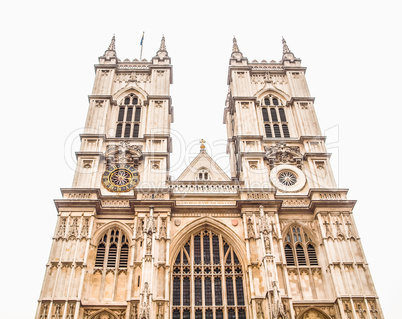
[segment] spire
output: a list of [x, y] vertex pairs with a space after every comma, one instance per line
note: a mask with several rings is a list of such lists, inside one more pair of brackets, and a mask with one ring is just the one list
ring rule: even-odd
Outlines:
[[287, 60], [288, 61], [293, 61], [297, 60], [292, 52], [289, 48], [287, 44], [285, 39], [282, 37], [283, 50], [283, 54], [282, 59], [283, 61]]
[[233, 42], [232, 53], [235, 53], [240, 52], [237, 42], [236, 37], [235, 39], [235, 35], [233, 38]]
[[165, 39], [164, 34], [162, 37], [160, 46], [159, 51], [167, 51], [166, 48]]
[[115, 48], [115, 35], [113, 35], [110, 44], [105, 52], [102, 57], [99, 58], [100, 63], [106, 63], [106, 61], [108, 61], [107, 63], [116, 63], [117, 60]]
[[156, 57], [158, 57], [160, 59], [168, 58], [168, 53], [166, 47], [165, 38], [163, 34], [161, 41], [159, 50], [156, 53]]
[[115, 51], [115, 35], [113, 35], [111, 42], [108, 48], [108, 51]]
[[289, 48], [287, 44], [285, 39], [282, 37], [283, 50], [283, 54], [290, 53], [292, 53]]
[[233, 59], [240, 60], [244, 57], [243, 56], [238, 46], [237, 41], [234, 35], [233, 40], [233, 42], [231, 58]]

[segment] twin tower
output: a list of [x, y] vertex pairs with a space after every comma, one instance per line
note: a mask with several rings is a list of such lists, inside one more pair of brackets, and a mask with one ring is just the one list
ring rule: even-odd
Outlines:
[[199, 153], [175, 181], [169, 175], [171, 144], [170, 129], [173, 118], [173, 110], [170, 92], [172, 81], [172, 66], [163, 37], [159, 49], [151, 60], [118, 60], [114, 38], [95, 68], [95, 79], [80, 149], [76, 154], [77, 164], [72, 188], [62, 188], [62, 198], [55, 200], [58, 218], [35, 319], [329, 319], [378, 319], [383, 317], [352, 214], [355, 201], [347, 199], [347, 189], [337, 189], [325, 144], [325, 137], [321, 133], [305, 77], [305, 69], [283, 41], [283, 56], [281, 62], [251, 61], [244, 57], [234, 38], [229, 65], [228, 83], [229, 89], [224, 110], [224, 121], [227, 127], [227, 150], [230, 162], [229, 177], [207, 153], [202, 143]]

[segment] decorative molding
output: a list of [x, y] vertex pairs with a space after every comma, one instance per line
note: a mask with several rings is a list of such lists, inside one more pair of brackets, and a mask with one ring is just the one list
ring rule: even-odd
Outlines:
[[239, 189], [239, 185], [228, 184], [224, 183], [220, 184], [195, 184], [193, 183], [189, 184], [185, 183], [176, 184], [170, 185], [170, 189], [171, 189], [173, 194], [237, 194]]
[[294, 165], [301, 169], [303, 162], [303, 156], [300, 152], [300, 147], [296, 146], [289, 146], [284, 142], [279, 142], [275, 145], [270, 147], [265, 146], [264, 148], [266, 153], [265, 155], [271, 170], [277, 165], [283, 164]]
[[101, 203], [102, 207], [115, 208], [130, 207], [129, 202], [129, 200], [102, 200]]

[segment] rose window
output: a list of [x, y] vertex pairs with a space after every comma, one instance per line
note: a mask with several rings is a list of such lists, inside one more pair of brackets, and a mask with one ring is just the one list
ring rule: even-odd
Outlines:
[[286, 171], [282, 171], [278, 174], [278, 178], [279, 182], [286, 186], [291, 186], [295, 185], [297, 181], [297, 177], [295, 173], [291, 171], [285, 170]]

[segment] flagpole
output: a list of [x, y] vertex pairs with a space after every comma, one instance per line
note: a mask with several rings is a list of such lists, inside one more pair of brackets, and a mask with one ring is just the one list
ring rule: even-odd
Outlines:
[[141, 45], [140, 56], [140, 62], [142, 59], [143, 46], [144, 34], [146, 32], [143, 32], [143, 33], [140, 44]]

